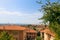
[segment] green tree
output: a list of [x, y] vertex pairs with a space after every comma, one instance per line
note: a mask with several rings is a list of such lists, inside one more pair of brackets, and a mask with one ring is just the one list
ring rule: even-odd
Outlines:
[[53, 30], [56, 34], [56, 40], [59, 39], [60, 40], [60, 1], [58, 0], [57, 0], [54, 2], [52, 2], [48, 0], [46, 0], [47, 2], [43, 5], [42, 6], [43, 11], [42, 9], [43, 13], [44, 11], [43, 16], [43, 17], [39, 19], [41, 19], [45, 22], [43, 23], [48, 23], [49, 21], [49, 26], [51, 30]]
[[4, 31], [0, 33], [0, 40], [15, 40], [12, 35], [10, 35], [5, 31]]
[[39, 36], [37, 36], [36, 40], [41, 40], [41, 37]]

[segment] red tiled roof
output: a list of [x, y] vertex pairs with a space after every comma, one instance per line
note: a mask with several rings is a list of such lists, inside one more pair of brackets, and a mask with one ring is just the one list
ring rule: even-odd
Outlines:
[[50, 29], [46, 28], [46, 29], [39, 31], [42, 32], [46, 33], [52, 36], [56, 36], [55, 35]]
[[32, 29], [26, 28], [26, 32], [29, 33], [38, 33], [36, 31]]
[[25, 30], [26, 28], [21, 26], [11, 25], [7, 26], [9, 25], [3, 25], [5, 26], [0, 26], [0, 30]]
[[0, 30], [19, 30], [17, 31], [22, 30], [26, 30], [27, 33], [37, 33], [35, 30], [28, 28], [20, 26], [14, 25], [2, 25], [1, 27], [0, 25]]

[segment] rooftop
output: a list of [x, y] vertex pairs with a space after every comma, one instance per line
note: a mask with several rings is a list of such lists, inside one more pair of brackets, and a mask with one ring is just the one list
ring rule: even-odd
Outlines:
[[53, 32], [48, 28], [45, 29], [40, 31], [41, 32], [47, 33], [48, 34], [52, 36], [55, 36], [54, 32]]
[[4, 25], [0, 26], [0, 30], [25, 30], [26, 28], [21, 26], [11, 25], [5, 25], [3, 26]]
[[1, 25], [0, 28], [0, 30], [14, 30], [21, 31], [26, 30], [27, 33], [36, 33], [36, 31], [32, 29], [21, 26], [15, 25]]

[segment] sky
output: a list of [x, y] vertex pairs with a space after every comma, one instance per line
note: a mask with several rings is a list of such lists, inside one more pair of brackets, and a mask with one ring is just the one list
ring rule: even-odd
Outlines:
[[[43, 16], [42, 11], [41, 13], [38, 9], [40, 8], [40, 5], [37, 3], [35, 2], [38, 0], [0, 0], [0, 23], [5, 24], [5, 23], [14, 24], [41, 24], [39, 23], [43, 21], [42, 20], [38, 20], [38, 18], [41, 18]], [[45, 2], [45, 1], [44, 0], [44, 2]]]

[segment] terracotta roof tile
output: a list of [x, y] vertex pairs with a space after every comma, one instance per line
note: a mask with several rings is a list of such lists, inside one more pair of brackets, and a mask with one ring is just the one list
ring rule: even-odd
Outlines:
[[14, 25], [5, 25], [3, 26], [4, 25], [0, 26], [0, 30], [24, 30], [29, 33], [37, 33], [35, 30], [28, 28], [20, 26]]
[[29, 33], [38, 33], [36, 31], [32, 29], [26, 28], [26, 32]]
[[39, 31], [42, 32], [46, 33], [52, 36], [56, 36], [55, 35], [50, 29], [46, 28], [46, 29]]
[[0, 26], [0, 30], [25, 30], [26, 28], [21, 26], [11, 25], [7, 26], [9, 25], [4, 25], [6, 26]]

